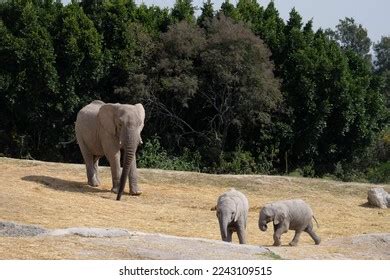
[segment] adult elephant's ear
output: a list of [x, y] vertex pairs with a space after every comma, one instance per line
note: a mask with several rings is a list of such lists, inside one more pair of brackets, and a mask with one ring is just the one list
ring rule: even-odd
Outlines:
[[145, 118], [145, 111], [143, 105], [139, 103], [135, 104], [135, 105], [137, 112], [137, 114], [143, 125]]
[[101, 125], [105, 131], [111, 135], [116, 136], [118, 136], [119, 130], [119, 121], [117, 111], [117, 106], [114, 104], [106, 104], [102, 106], [101, 107], [98, 113], [98, 119]]

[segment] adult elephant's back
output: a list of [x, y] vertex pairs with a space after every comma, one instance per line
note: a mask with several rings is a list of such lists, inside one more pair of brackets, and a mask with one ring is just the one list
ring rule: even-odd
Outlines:
[[96, 100], [82, 108], [77, 115], [75, 126], [75, 131], [77, 140], [79, 144], [83, 143], [93, 155], [103, 156], [104, 154], [99, 138], [99, 131], [98, 120], [97, 115], [102, 105], [106, 104], [102, 101]]

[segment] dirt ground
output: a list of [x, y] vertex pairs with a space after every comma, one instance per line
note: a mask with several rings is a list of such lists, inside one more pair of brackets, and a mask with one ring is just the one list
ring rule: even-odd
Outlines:
[[[111, 184], [111, 176], [108, 167], [100, 168], [100, 178], [103, 185], [97, 188], [86, 186], [85, 165], [64, 164], [0, 158], [0, 221], [10, 221], [41, 226], [49, 229], [73, 227], [91, 227], [118, 228], [149, 233], [158, 233], [184, 237], [190, 237], [220, 240], [218, 222], [214, 212], [210, 211], [221, 193], [233, 187], [247, 195], [250, 205], [247, 234], [249, 245], [271, 246], [272, 242], [272, 231], [260, 232], [257, 225], [260, 207], [266, 203], [281, 199], [301, 198], [310, 204], [321, 228], [314, 228], [323, 241], [320, 246], [315, 246], [308, 235], [302, 234], [299, 246], [295, 248], [283, 246], [272, 250], [277, 254], [294, 259], [340, 257], [340, 244], [358, 252], [349, 254], [349, 258], [371, 258], [363, 254], [358, 253], [366, 248], [390, 248], [387, 241], [381, 245], [381, 238], [377, 239], [356, 237], [376, 233], [390, 233], [390, 209], [371, 208], [367, 204], [367, 190], [375, 185], [279, 176], [247, 175], [214, 175], [186, 172], [179, 172], [144, 169], [139, 170], [139, 184], [144, 193], [138, 197], [123, 195], [120, 202], [115, 200], [116, 195], [110, 192]], [[65, 241], [53, 239], [47, 242], [29, 238], [0, 237], [0, 259], [21, 259], [42, 258], [47, 259], [75, 258], [64, 252], [56, 250], [55, 242], [65, 242], [69, 248], [81, 246], [80, 238], [67, 237]], [[282, 244], [287, 244], [292, 239], [293, 231], [282, 236]], [[389, 255], [385, 252], [373, 258], [390, 259]], [[383, 185], [386, 191], [390, 191], [390, 185]], [[79, 258], [89, 258], [88, 254]], [[238, 243], [235, 235], [233, 242]]]

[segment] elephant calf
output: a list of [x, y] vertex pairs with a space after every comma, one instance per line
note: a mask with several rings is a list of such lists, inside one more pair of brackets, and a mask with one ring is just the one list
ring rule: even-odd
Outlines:
[[246, 244], [246, 227], [247, 219], [248, 215], [249, 205], [248, 201], [244, 194], [238, 191], [233, 188], [233, 189], [222, 194], [218, 199], [217, 204], [212, 210], [216, 210], [216, 214], [219, 222], [221, 237], [223, 241], [230, 242], [232, 241], [232, 233], [237, 232], [240, 244]]
[[274, 229], [274, 234], [273, 236], [274, 242], [273, 246], [281, 246], [281, 235], [289, 230], [295, 230], [295, 235], [293, 239], [289, 244], [291, 246], [296, 246], [299, 241], [300, 234], [304, 231], [308, 233], [314, 241], [316, 245], [320, 244], [321, 239], [316, 234], [313, 230], [313, 226], [312, 217], [317, 223], [317, 221], [313, 215], [312, 209], [301, 199], [278, 201], [266, 205], [261, 209], [259, 217], [259, 228], [262, 232], [267, 230], [267, 223], [273, 221]]

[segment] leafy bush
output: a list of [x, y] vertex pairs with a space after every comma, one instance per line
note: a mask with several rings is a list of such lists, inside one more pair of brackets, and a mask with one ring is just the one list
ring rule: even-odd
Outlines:
[[245, 174], [250, 174], [255, 172], [256, 168], [256, 163], [250, 152], [238, 150], [232, 153], [224, 155], [222, 155], [222, 158], [218, 173], [224, 173]]
[[167, 151], [160, 145], [159, 137], [155, 136], [149, 140], [147, 140], [142, 149], [141, 154], [138, 160], [138, 166], [142, 168], [152, 168], [168, 170], [193, 171], [200, 172], [200, 157], [199, 153], [192, 153], [185, 147], [181, 156], [174, 156], [168, 155]]
[[269, 173], [272, 167], [272, 163], [266, 160], [264, 156], [260, 155], [255, 159], [251, 152], [242, 150], [241, 146], [236, 151], [229, 153], [222, 153], [220, 162], [219, 166], [214, 166], [209, 172], [221, 173], [240, 174], [268, 173]]
[[368, 171], [368, 176], [367, 174], [368, 180], [372, 183], [390, 183], [390, 161], [378, 165], [380, 166], [373, 168]]
[[315, 172], [313, 164], [307, 164], [309, 165], [305, 165], [301, 168], [297, 168], [289, 173], [288, 175], [294, 177], [313, 177], [315, 176]]
[[289, 173], [288, 172], [288, 176], [295, 177], [300, 177], [304, 176], [301, 174], [303, 174], [302, 169], [298, 168], [294, 170]]

